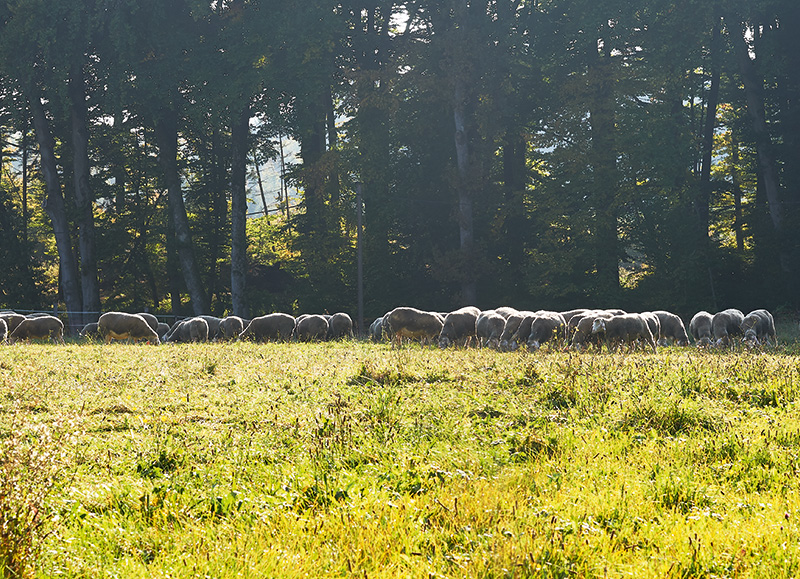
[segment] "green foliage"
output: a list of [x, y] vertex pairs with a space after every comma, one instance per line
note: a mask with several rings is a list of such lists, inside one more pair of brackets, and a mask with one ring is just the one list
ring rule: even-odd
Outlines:
[[[41, 215], [41, 174], [31, 171], [27, 242], [22, 241], [18, 133], [31, 127], [26, 100], [42, 97], [52, 129], [73, 239], [78, 235], [71, 166], [74, 152], [66, 82], [78, 69], [85, 75], [94, 215], [104, 309], [182, 309], [186, 291], [176, 263], [154, 127], [166, 109], [179, 117], [179, 169], [205, 296], [215, 315], [230, 311], [232, 125], [244, 109], [252, 112], [247, 156], [261, 166], [277, 156], [276, 136], [299, 143], [300, 160], [289, 162], [287, 179], [300, 203], [269, 225], [250, 218], [247, 301], [253, 312], [351, 310], [355, 309], [356, 184], [361, 183], [364, 206], [363, 248], [367, 318], [408, 302], [436, 311], [454, 308], [465, 280], [475, 279], [479, 305], [565, 309], [581, 305], [647, 310], [661, 306], [690, 316], [697, 309], [798, 307], [794, 289], [800, 262], [796, 236], [775, 224], [778, 216], [795, 223], [799, 140], [797, 15], [790, 0], [720, 6], [697, 1], [624, 3], [565, 0], [514, 4], [434, 2], [340, 4], [321, 1], [278, 3], [268, 0], [158, 2], [129, 0], [108, 5], [87, 0], [56, 6], [41, 0], [0, 2], [0, 133], [3, 137], [0, 206], [4, 303], [18, 307], [54, 301], [58, 276], [51, 227]], [[708, 183], [703, 182], [704, 127], [712, 84], [719, 87]], [[759, 30], [749, 42], [756, 80], [744, 73], [733, 49], [744, 30]], [[458, 202], [466, 190], [472, 208], [473, 244], [465, 258]], [[458, 164], [454, 121], [455, 110], [464, 118], [467, 159]], [[767, 157], [778, 170], [777, 194], [765, 197], [764, 174]], [[752, 122], [764, 110], [765, 137]], [[699, 218], [705, 202], [709, 216], [708, 232]], [[712, 40], [721, 22], [720, 42]]]

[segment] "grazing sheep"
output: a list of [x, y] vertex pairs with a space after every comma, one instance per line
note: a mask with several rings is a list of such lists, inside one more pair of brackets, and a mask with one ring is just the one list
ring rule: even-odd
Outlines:
[[383, 337], [383, 317], [378, 317], [370, 324], [369, 329], [369, 336], [371, 341], [376, 342], [380, 342]]
[[576, 316], [580, 316], [588, 312], [593, 311], [583, 308], [580, 308], [572, 310], [560, 312], [564, 319], [568, 325], [572, 318]]
[[323, 315], [315, 314], [310, 315], [301, 316], [295, 327], [295, 336], [298, 341], [309, 342], [315, 340], [325, 340], [328, 333], [329, 324], [327, 319]]
[[4, 320], [7, 326], [7, 330], [9, 334], [14, 331], [21, 322], [27, 318], [24, 315], [18, 314], [14, 312], [8, 311], [6, 312], [0, 313], [0, 319]]
[[642, 312], [641, 314], [645, 319], [652, 334], [655, 340], [658, 342], [660, 337], [661, 331], [661, 323], [659, 317], [653, 312]]
[[554, 339], [563, 341], [566, 330], [566, 322], [562, 314], [558, 312], [546, 311], [542, 311], [536, 313], [532, 321], [528, 338], [527, 343], [529, 350], [538, 350], [543, 343], [549, 342]]
[[636, 340], [640, 338], [644, 340], [652, 349], [655, 354], [656, 350], [656, 344], [653, 336], [644, 317], [639, 314], [629, 314], [615, 315], [608, 319], [599, 318], [594, 321], [593, 328], [593, 333], [605, 332], [605, 340], [607, 348], [610, 352], [615, 352], [618, 346], [624, 342], [632, 349]]
[[43, 339], [52, 338], [54, 342], [64, 343], [63, 334], [63, 324], [60, 319], [49, 315], [45, 315], [32, 318], [24, 318], [8, 336], [9, 343], [13, 343], [20, 340], [39, 339]]
[[222, 320], [221, 318], [215, 316], [205, 315], [198, 316], [203, 319], [207, 322], [208, 326], [208, 340], [215, 340], [221, 338], [219, 327]]
[[239, 337], [246, 327], [242, 318], [238, 316], [227, 316], [220, 321], [219, 328], [220, 340], [231, 340]]
[[498, 349], [500, 342], [500, 337], [505, 327], [506, 319], [495, 310], [490, 310], [482, 313], [476, 320], [476, 335], [480, 346]]
[[0, 343], [6, 344], [7, 342], [8, 328], [6, 323], [4, 319], [0, 318]]
[[98, 322], [92, 322], [85, 325], [79, 333], [79, 337], [90, 340], [98, 340], [102, 338], [99, 331], [99, 326]]
[[519, 313], [519, 311], [514, 308], [506, 306], [501, 307], [497, 308], [493, 311], [505, 319], [507, 319], [512, 315]]
[[[527, 311], [520, 311], [508, 317], [505, 324], [504, 329], [501, 335], [500, 340], [499, 349], [502, 351], [514, 351], [517, 347], [516, 337], [521, 324], [528, 317], [533, 316], [533, 312]], [[528, 335], [530, 330], [528, 325]]]
[[678, 346], [689, 346], [689, 338], [686, 331], [685, 326], [681, 318], [675, 314], [664, 310], [658, 310], [653, 312], [659, 318], [660, 326], [660, 340], [661, 345], [665, 345], [671, 342]]
[[350, 316], [347, 313], [339, 312], [332, 315], [328, 321], [328, 331], [327, 340], [346, 338], [345, 337], [353, 338], [353, 322]]
[[693, 316], [690, 322], [690, 331], [698, 347], [709, 347], [712, 343], [713, 334], [712, 330], [713, 315], [705, 311], [700, 311]]
[[480, 310], [473, 306], [467, 306], [447, 314], [444, 320], [443, 326], [438, 338], [439, 348], [445, 348], [451, 344], [467, 346], [475, 338], [476, 324], [477, 319], [480, 314]]
[[618, 309], [608, 309], [604, 310], [616, 316], [619, 315], [624, 315], [628, 313], [624, 310]]
[[134, 341], [141, 340], [146, 340], [152, 344], [159, 344], [160, 340], [157, 333], [147, 322], [143, 317], [137, 314], [133, 314], [121, 312], [107, 312], [100, 316], [98, 323], [98, 330], [100, 334], [104, 339], [106, 343], [110, 343], [113, 339], [122, 340], [130, 339]]
[[746, 316], [740, 325], [740, 328], [744, 335], [745, 342], [751, 347], [758, 346], [762, 342], [766, 341], [767, 344], [777, 346], [777, 340], [775, 328], [774, 319], [771, 313], [764, 309], [759, 309], [751, 312]]
[[713, 315], [712, 322], [712, 331], [716, 346], [731, 346], [735, 337], [742, 335], [741, 325], [744, 319], [744, 314], [739, 310], [734, 308], [730, 308]]
[[165, 342], [174, 343], [204, 342], [209, 340], [209, 325], [205, 318], [199, 316], [177, 322], [168, 334], [164, 338]]
[[293, 334], [296, 326], [296, 321], [294, 317], [285, 313], [273, 313], [262, 316], [253, 318], [244, 330], [238, 335], [242, 339], [252, 339], [256, 341], [280, 341], [285, 342], [291, 340]]
[[157, 331], [158, 325], [158, 319], [152, 314], [145, 312], [139, 312], [138, 314], [143, 318], [154, 331]]
[[594, 310], [574, 317], [570, 321], [570, 325], [578, 316], [578, 321], [571, 339], [571, 347], [579, 351], [581, 351], [587, 344], [595, 346], [600, 350], [604, 336], [603, 331], [593, 332], [593, 327], [596, 319], [602, 318], [608, 320], [614, 315], [603, 310]]
[[159, 322], [156, 329], [156, 332], [160, 340], [163, 340], [164, 336], [169, 332], [170, 328], [171, 327], [167, 324], [162, 322]]
[[384, 321], [393, 340], [399, 346], [404, 338], [412, 340], [419, 340], [423, 342], [430, 342], [440, 335], [444, 325], [440, 316], [436, 313], [423, 311], [412, 307], [397, 307], [384, 317]]

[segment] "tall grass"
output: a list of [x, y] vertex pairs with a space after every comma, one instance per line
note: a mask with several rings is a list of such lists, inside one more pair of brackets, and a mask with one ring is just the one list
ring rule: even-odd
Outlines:
[[[123, 577], [300, 577], [365, 576], [370, 577], [761, 576], [793, 574], [800, 564], [800, 423], [795, 392], [800, 364], [795, 357], [779, 352], [708, 353], [669, 347], [654, 355], [579, 355], [555, 352], [505, 354], [484, 350], [446, 350], [361, 344], [237, 344], [154, 347], [117, 345], [16, 345], [0, 349], [0, 431], [22, 464], [45, 476], [21, 475], [34, 488], [13, 497], [9, 505], [37, 504], [27, 519], [32, 550], [22, 550], [27, 566], [6, 576]], [[61, 454], [61, 440], [73, 440], [81, 452]], [[81, 416], [81, 427], [63, 426], [65, 416]], [[30, 454], [47, 447], [60, 453]], [[13, 474], [31, 470], [14, 465]]]

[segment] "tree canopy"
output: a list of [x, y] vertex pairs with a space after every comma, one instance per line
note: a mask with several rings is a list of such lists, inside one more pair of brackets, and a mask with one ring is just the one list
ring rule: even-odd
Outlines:
[[[2, 0], [0, 15], [0, 307], [36, 309], [61, 304], [75, 326], [109, 309], [254, 315], [275, 311], [356, 311], [357, 189], [362, 192], [365, 315], [373, 318], [402, 303], [442, 311], [465, 305], [563, 309], [580, 306], [671, 310], [685, 314], [731, 306], [797, 309], [800, 277], [800, 105], [800, 7], [795, 0], [671, 1], [563, 0], [501, 2], [464, 0], [385, 1], [129, 0], [125, 2]], [[268, 162], [282, 166], [279, 191], [265, 191], [261, 173]], [[297, 142], [300, 160], [293, 162], [280, 154], [288, 142]]]

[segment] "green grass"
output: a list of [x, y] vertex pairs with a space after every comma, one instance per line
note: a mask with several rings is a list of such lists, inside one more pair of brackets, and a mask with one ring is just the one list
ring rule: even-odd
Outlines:
[[19, 472], [21, 459], [33, 484], [25, 496], [0, 497], [42, 522], [34, 531], [38, 547], [24, 553], [23, 575], [46, 577], [625, 577], [780, 577], [800, 574], [800, 421], [798, 417], [800, 362], [791, 345], [776, 352], [718, 353], [668, 347], [653, 354], [498, 353], [493, 351], [404, 348], [364, 344], [260, 344], [151, 345], [17, 345], [0, 348], [0, 438], [16, 450], [17, 464], [0, 462], [0, 475]]

